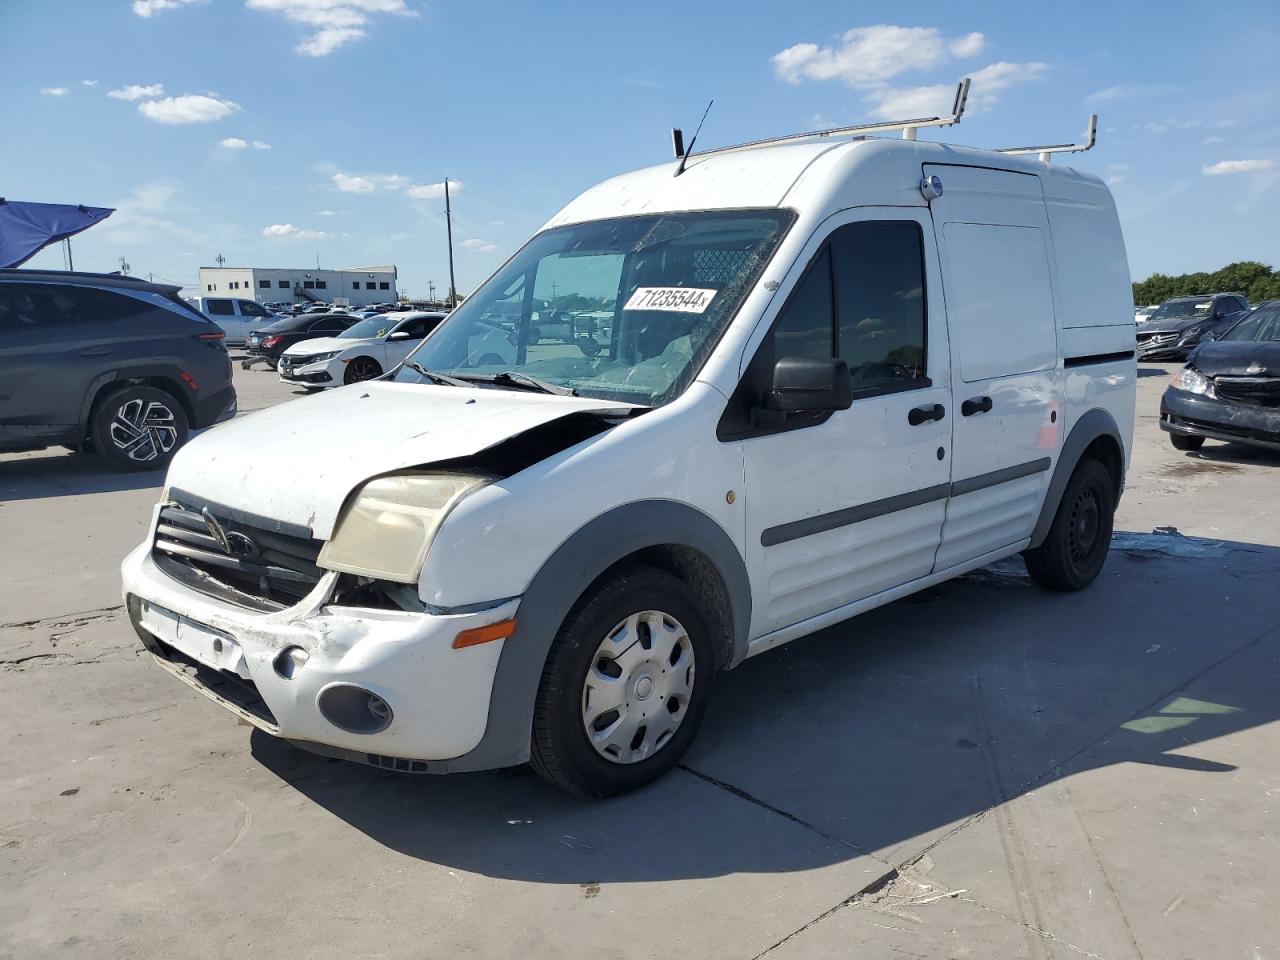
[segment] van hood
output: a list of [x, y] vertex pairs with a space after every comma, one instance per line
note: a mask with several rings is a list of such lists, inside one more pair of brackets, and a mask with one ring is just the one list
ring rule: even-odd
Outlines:
[[1188, 359], [1188, 363], [1207, 376], [1245, 376], [1280, 377], [1280, 342], [1234, 341], [1209, 342], [1201, 343]]
[[347, 494], [368, 479], [392, 471], [473, 455], [530, 429], [574, 413], [593, 413], [617, 417], [636, 409], [627, 403], [495, 389], [391, 383], [377, 380], [284, 403], [212, 428], [183, 447], [171, 462], [166, 483], [167, 495], [180, 500], [183, 494], [310, 529], [314, 538], [329, 539]]

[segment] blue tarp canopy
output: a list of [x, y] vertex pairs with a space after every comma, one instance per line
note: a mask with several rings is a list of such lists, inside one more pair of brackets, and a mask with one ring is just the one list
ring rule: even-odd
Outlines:
[[10, 201], [0, 198], [0, 268], [17, 267], [48, 245], [64, 240], [100, 222], [114, 212], [113, 208], [88, 207], [81, 205]]

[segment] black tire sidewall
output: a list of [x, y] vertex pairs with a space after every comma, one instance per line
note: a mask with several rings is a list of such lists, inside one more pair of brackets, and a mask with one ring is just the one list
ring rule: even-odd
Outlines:
[[[1114, 522], [1114, 496], [1111, 477], [1103, 464], [1091, 458], [1082, 462], [1067, 486], [1053, 533], [1060, 541], [1059, 546], [1074, 588], [1083, 587], [1096, 578], [1106, 560]], [[1093, 488], [1099, 503], [1100, 517], [1094, 547], [1085, 564], [1077, 564], [1071, 555], [1070, 542], [1072, 514], [1076, 503], [1089, 486]]]
[[[347, 370], [344, 376], [344, 382], [348, 385], [369, 380], [374, 379], [383, 372], [380, 364], [372, 358], [362, 356], [354, 360], [348, 365]], [[352, 374], [358, 369], [357, 364], [362, 367], [367, 364], [372, 365], [376, 372], [367, 377], [356, 377]]]
[[[172, 394], [158, 388], [144, 385], [132, 385], [113, 390], [96, 403], [90, 422], [90, 438], [97, 454], [115, 468], [131, 471], [145, 471], [165, 468], [176, 453], [188, 440], [190, 431], [188, 418], [182, 405]], [[138, 461], [130, 459], [117, 449], [109, 434], [109, 428], [116, 412], [120, 406], [134, 399], [149, 400], [162, 403], [172, 413], [178, 438], [171, 450], [150, 461]]]
[[1205, 442], [1205, 438], [1200, 436], [1171, 433], [1170, 437], [1172, 445], [1176, 450], [1187, 452], [1199, 450]]
[[[657, 568], [635, 567], [597, 586], [574, 607], [556, 640], [544, 670], [536, 702], [533, 752], [544, 756], [534, 767], [558, 785], [587, 796], [604, 797], [629, 791], [657, 779], [677, 763], [697, 733], [711, 695], [715, 672], [715, 656], [710, 631], [696, 600], [681, 580]], [[581, 700], [586, 674], [602, 639], [624, 618], [643, 610], [659, 610], [677, 619], [688, 633], [694, 653], [695, 680], [686, 715], [678, 730], [653, 756], [632, 764], [613, 763], [600, 755], [590, 743], [582, 723]]]

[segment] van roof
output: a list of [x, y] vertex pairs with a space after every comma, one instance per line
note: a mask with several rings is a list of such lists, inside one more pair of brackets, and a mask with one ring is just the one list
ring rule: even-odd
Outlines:
[[1061, 190], [1070, 197], [1073, 185], [1103, 186], [1101, 180], [1065, 165], [1047, 164], [1035, 158], [933, 142], [870, 137], [853, 139], [820, 138], [806, 141], [769, 144], [701, 155], [692, 153], [681, 176], [675, 176], [676, 160], [616, 176], [597, 184], [573, 200], [545, 225], [549, 227], [620, 216], [713, 209], [834, 206], [833, 210], [855, 205], [882, 204], [925, 206], [918, 188], [924, 163], [988, 167], [1040, 176], [1047, 196]]

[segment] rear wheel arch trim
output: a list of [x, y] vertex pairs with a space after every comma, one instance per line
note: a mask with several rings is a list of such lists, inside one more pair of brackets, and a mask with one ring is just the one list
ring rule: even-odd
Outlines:
[[591, 584], [616, 564], [650, 547], [679, 546], [697, 550], [709, 559], [721, 576], [731, 607], [733, 653], [727, 666], [735, 666], [745, 658], [751, 611], [751, 592], [744, 558], [723, 527], [705, 513], [689, 505], [667, 500], [645, 500], [619, 506], [589, 521], [559, 545], [542, 564], [523, 595], [518, 609], [516, 633], [504, 642], [490, 692], [486, 728], [480, 743], [466, 754], [440, 764], [442, 771], [480, 770], [514, 765], [528, 761], [535, 699], [548, 653], [567, 615]]
[[1116, 496], [1117, 504], [1123, 488], [1126, 448], [1113, 416], [1103, 408], [1092, 408], [1077, 420], [1065, 440], [1059, 453], [1041, 509], [1031, 537], [1030, 547], [1035, 548], [1042, 544], [1048, 533], [1066, 488], [1081, 458], [1089, 446], [1100, 437], [1108, 437], [1114, 441], [1120, 452], [1120, 476]]

